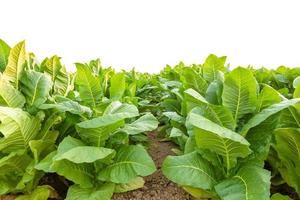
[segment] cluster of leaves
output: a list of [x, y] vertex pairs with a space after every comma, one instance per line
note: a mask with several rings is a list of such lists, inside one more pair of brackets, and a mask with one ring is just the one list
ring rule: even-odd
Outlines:
[[226, 64], [226, 57], [209, 56], [203, 64], [186, 65], [181, 63], [174, 67], [167, 66], [158, 74], [153, 75], [131, 71], [116, 72], [111, 68], [103, 68], [99, 60], [93, 60], [88, 63], [76, 63], [76, 73], [67, 72], [57, 56], [47, 58], [40, 63], [36, 61], [34, 54], [25, 52], [25, 43], [21, 42], [12, 48], [0, 39], [0, 195], [10, 193], [20, 194], [17, 199], [45, 199], [56, 196], [54, 189], [47, 185], [40, 184], [45, 174], [55, 173], [68, 180], [69, 187], [66, 199], [93, 199], [110, 200], [114, 192], [124, 192], [142, 187], [144, 182], [142, 177], [152, 174], [156, 170], [154, 163], [143, 146], [147, 139], [146, 132], [156, 129], [160, 123], [160, 133], [164, 140], [171, 140], [178, 144], [179, 149], [173, 149], [178, 156], [167, 156], [162, 169], [165, 176], [181, 186], [195, 197], [227, 200], [290, 199], [279, 193], [271, 194], [270, 189], [272, 185], [277, 186], [287, 184], [300, 194], [300, 69], [281, 66], [275, 70], [246, 68], [238, 67], [231, 71]]
[[55, 195], [54, 189], [47, 185], [39, 185], [40, 181], [46, 173], [56, 173], [69, 181], [70, 186], [68, 190], [66, 199], [94, 199], [109, 200], [114, 192], [123, 192], [144, 186], [143, 176], [151, 175], [156, 169], [154, 163], [143, 146], [146, 137], [145, 132], [157, 129], [158, 121], [148, 110], [152, 102], [143, 102], [142, 97], [137, 97], [137, 93], [142, 94], [149, 86], [145, 80], [149, 79], [150, 75], [137, 73], [133, 70], [129, 72], [116, 72], [111, 68], [103, 68], [98, 60], [94, 60], [87, 64], [76, 63], [77, 73], [68, 73], [57, 55], [47, 59], [40, 63], [36, 61], [34, 55], [25, 51], [25, 42], [20, 42], [11, 49], [4, 41], [0, 40], [0, 122], [0, 194], [15, 193], [21, 194], [16, 199], [34, 199], [38, 200], [47, 199]]
[[[270, 185], [281, 185], [285, 183], [294, 188], [296, 192], [300, 195], [300, 173], [299, 169], [300, 157], [300, 120], [299, 77], [300, 69], [281, 67], [275, 70], [246, 68], [238, 67], [231, 71], [225, 64], [227, 58], [210, 55], [202, 65], [185, 66], [182, 62], [173, 68], [167, 66], [160, 74], [160, 83], [164, 88], [164, 94], [160, 106], [162, 111], [160, 117], [162, 123], [161, 134], [165, 137], [172, 140], [178, 144], [181, 149], [174, 151], [179, 155], [167, 157], [163, 165], [163, 172], [166, 177], [180, 185], [187, 191], [196, 197], [201, 198], [232, 200], [244, 200], [270, 199]], [[273, 195], [271, 199], [290, 199], [278, 193]]]

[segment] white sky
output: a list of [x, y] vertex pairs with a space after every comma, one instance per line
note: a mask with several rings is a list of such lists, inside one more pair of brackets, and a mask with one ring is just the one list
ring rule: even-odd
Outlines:
[[300, 66], [300, 1], [284, 0], [219, 0], [119, 0], [79, 0], [2, 0], [0, 4], [0, 37], [12, 46], [19, 41], [25, 39], [27, 43], [27, 49], [34, 52], [40, 60], [45, 57], [57, 54], [63, 58], [63, 62], [70, 68], [74, 67], [73, 63], [80, 61], [84, 62], [99, 57], [104, 66], [112, 66], [117, 69], [129, 69], [135, 66], [139, 71], [158, 72], [167, 64], [173, 65], [181, 61], [188, 63], [202, 63], [208, 54], [213, 53], [219, 56], [226, 55], [231, 66], [241, 65], [245, 66], [249, 64], [259, 67], [264, 66], [273, 68], [283, 64], [293, 67]]

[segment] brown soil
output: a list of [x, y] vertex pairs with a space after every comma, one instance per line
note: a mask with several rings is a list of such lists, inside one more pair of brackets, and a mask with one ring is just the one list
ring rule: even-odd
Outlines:
[[175, 154], [170, 150], [176, 146], [170, 142], [159, 142], [154, 131], [148, 134], [150, 142], [149, 152], [155, 163], [157, 167], [157, 171], [153, 174], [145, 178], [145, 184], [143, 188], [137, 190], [119, 194], [115, 194], [112, 199], [115, 200], [192, 200], [193, 198], [188, 195], [184, 190], [180, 188], [163, 176], [161, 169], [162, 163], [166, 156]]

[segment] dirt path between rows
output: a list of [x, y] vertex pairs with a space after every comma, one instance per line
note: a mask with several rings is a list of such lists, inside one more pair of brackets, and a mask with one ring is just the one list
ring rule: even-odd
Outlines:
[[176, 146], [170, 142], [160, 142], [156, 136], [156, 132], [152, 132], [148, 134], [150, 145], [148, 151], [155, 163], [158, 170], [153, 174], [145, 178], [145, 184], [143, 188], [137, 190], [119, 194], [115, 194], [112, 199], [115, 200], [195, 200], [183, 190], [163, 176], [161, 169], [162, 163], [166, 156], [175, 154], [170, 150]]

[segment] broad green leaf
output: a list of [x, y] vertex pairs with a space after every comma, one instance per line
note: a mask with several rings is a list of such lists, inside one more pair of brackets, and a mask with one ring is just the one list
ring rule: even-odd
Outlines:
[[143, 178], [142, 177], [138, 177], [132, 181], [128, 183], [122, 184], [116, 184], [115, 189], [115, 191], [113, 192], [120, 193], [126, 192], [138, 189], [143, 187], [145, 182]]
[[10, 51], [11, 48], [2, 40], [0, 38], [0, 72], [3, 72], [8, 63], [8, 59]]
[[195, 113], [200, 115], [206, 118], [219, 125], [229, 129], [232, 130], [236, 129], [235, 128], [235, 123], [231, 113], [227, 108], [221, 105], [214, 105], [210, 104], [206, 103], [208, 104], [204, 104], [198, 105], [200, 106], [195, 108], [189, 113]]
[[188, 186], [210, 190], [218, 182], [216, 169], [212, 167], [212, 165], [204, 159], [196, 152], [191, 153], [180, 156], [169, 156], [164, 160], [162, 168], [163, 173], [167, 178], [176, 183], [183, 186]]
[[38, 163], [41, 159], [45, 158], [48, 154], [54, 151], [56, 147], [55, 146], [55, 141], [58, 135], [58, 133], [51, 141], [50, 139], [44, 140], [31, 140], [29, 143], [30, 149], [34, 157], [36, 163]]
[[207, 119], [200, 115], [191, 112], [187, 118], [187, 122], [194, 127], [193, 131], [194, 131], [196, 142], [198, 147], [204, 149], [208, 149], [222, 156], [226, 162], [227, 170], [231, 169], [233, 164], [238, 157], [245, 157], [250, 154], [251, 150], [249, 148], [249, 144], [246, 139], [237, 133], [231, 130], [221, 126]]
[[84, 145], [80, 140], [73, 138], [70, 136], [68, 136], [60, 143], [58, 147], [57, 154], [52, 160], [57, 161], [65, 159], [70, 161], [74, 163], [90, 163], [94, 162], [98, 160], [102, 160], [108, 157], [114, 157], [115, 153], [116, 152], [112, 149], [105, 148], [101, 147], [85, 146]]
[[223, 84], [224, 83], [219, 80], [214, 80], [216, 81], [211, 82], [208, 87], [206, 92], [205, 97], [207, 100], [209, 102], [216, 105], [221, 105], [222, 103], [222, 98]]
[[217, 79], [218, 73], [218, 71], [222, 71], [225, 72], [226, 68], [224, 67], [226, 60], [226, 56], [220, 57], [215, 56], [217, 55], [210, 54], [206, 59], [203, 65], [202, 66], [203, 72], [203, 76], [206, 81], [211, 82]]
[[111, 77], [110, 84], [110, 99], [115, 100], [113, 101], [121, 100], [122, 97], [124, 93], [126, 88], [125, 75], [124, 73], [117, 73]]
[[25, 97], [16, 89], [8, 82], [3, 79], [1, 79], [0, 82], [0, 103], [2, 106], [6, 106], [14, 108], [21, 108], [24, 106], [25, 102]]
[[77, 184], [81, 185], [80, 186], [85, 188], [92, 187], [93, 185], [94, 176], [93, 171], [93, 165], [88, 163], [83, 163], [77, 164], [67, 160], [54, 161], [51, 159], [54, 159], [55, 155], [54, 153], [51, 153], [43, 160], [38, 164], [34, 167], [37, 169], [42, 170], [46, 172], [54, 173], [54, 172]]
[[3, 77], [9, 81], [13, 83], [17, 90], [19, 87], [19, 80], [24, 70], [24, 66], [26, 57], [25, 46], [25, 41], [23, 41], [19, 43], [10, 50], [10, 53], [8, 58], [8, 62], [6, 67], [3, 73]]
[[250, 148], [253, 152], [254, 158], [262, 162], [263, 162], [267, 159], [269, 152], [270, 147], [272, 138], [273, 138], [273, 132], [276, 127], [277, 127], [278, 123], [279, 116], [275, 115], [272, 115], [274, 116], [270, 117], [261, 123], [257, 126], [251, 129], [250, 130], [246, 136], [247, 141], [250, 143]]
[[53, 173], [56, 171], [51, 168], [51, 167], [53, 163], [53, 159], [54, 157], [57, 153], [57, 151], [54, 151], [50, 153], [43, 159], [34, 166], [34, 168], [48, 173]]
[[101, 146], [106, 139], [108, 139], [109, 135], [116, 131], [119, 128], [124, 125], [125, 121], [124, 120], [128, 118], [132, 118], [139, 115], [138, 110], [134, 105], [127, 104], [123, 104], [119, 102], [112, 102], [106, 109], [103, 114], [103, 116], [99, 117], [89, 120], [78, 123], [76, 128], [82, 138], [89, 143], [95, 146]]
[[270, 200], [270, 172], [254, 165], [255, 166], [245, 166], [240, 169], [234, 176], [221, 182], [215, 186], [215, 189], [220, 198], [224, 200]]
[[49, 95], [49, 93], [52, 87], [52, 82], [50, 78], [50, 77], [45, 74], [31, 70], [30, 71], [26, 71], [23, 75], [20, 80], [22, 84], [22, 88], [21, 89], [26, 98], [27, 103], [29, 106], [33, 106], [38, 107], [46, 101]]
[[199, 73], [195, 72], [192, 68], [185, 67], [187, 68], [184, 68], [182, 73], [181, 76], [183, 84], [185, 89], [187, 89], [191, 88], [195, 90], [201, 94], [204, 95], [207, 89], [208, 85], [206, 81], [202, 77]]
[[300, 145], [299, 147], [300, 141], [300, 129], [296, 128], [279, 128], [274, 131], [276, 142], [275, 148], [281, 161], [282, 161], [283, 167], [279, 169], [283, 178], [284, 178], [286, 182], [296, 190], [299, 195], [300, 191]]
[[107, 108], [104, 113], [103, 116], [99, 117], [89, 120], [77, 124], [78, 127], [83, 128], [97, 128], [115, 123], [121, 120], [138, 116], [138, 109], [133, 105], [127, 104], [123, 104], [119, 102], [112, 102]]
[[0, 161], [0, 178], [1, 176], [5, 176], [11, 174], [17, 175], [25, 172], [27, 166], [29, 165], [32, 160], [25, 152], [26, 151], [19, 150], [21, 151], [16, 151], [11, 153], [7, 156], [1, 158]]
[[68, 191], [67, 195], [66, 200], [111, 200], [111, 198], [113, 194], [115, 186], [115, 185], [111, 183], [107, 183], [97, 187], [89, 188], [81, 188], [80, 186], [76, 185], [71, 186]]
[[52, 104], [43, 104], [40, 106], [38, 107], [41, 109], [55, 109], [59, 111], [60, 112], [69, 112], [73, 114], [81, 115], [86, 114], [89, 116], [93, 115], [92, 114], [92, 110], [89, 107], [83, 106], [78, 103], [75, 101], [70, 100], [66, 100], [61, 102]]
[[78, 63], [76, 64], [77, 72], [75, 82], [75, 83], [78, 87], [78, 92], [79, 90], [81, 100], [87, 105], [89, 105], [93, 107], [96, 107], [99, 102], [100, 102], [102, 95], [100, 83], [100, 79], [99, 78], [94, 76], [87, 66]]
[[37, 186], [37, 187], [31, 194], [18, 196], [15, 200], [46, 200], [50, 198], [57, 198], [58, 196], [55, 191], [51, 186], [45, 185], [43, 186]]
[[196, 91], [195, 90], [190, 88], [184, 91], [184, 101], [182, 103], [182, 114], [185, 115], [186, 115], [194, 108], [201, 105], [206, 104], [208, 103], [204, 97]]
[[0, 126], [0, 131], [5, 137], [0, 139], [0, 150], [4, 151], [9, 152], [19, 149], [27, 149], [30, 141], [34, 139], [37, 135], [41, 125], [39, 119], [35, 117], [30, 116], [29, 114], [18, 108], [0, 107], [0, 119], [1, 123]]
[[240, 134], [245, 136], [250, 129], [258, 125], [272, 115], [277, 113], [299, 102], [300, 102], [300, 98], [296, 98], [298, 99], [285, 100], [279, 103], [274, 104], [264, 109], [260, 112], [252, 117], [243, 127]]
[[229, 108], [231, 111], [236, 122], [237, 121], [246, 114], [251, 113], [255, 110], [256, 106], [257, 94], [257, 84], [255, 79], [250, 70], [243, 68], [239, 67], [230, 72], [231, 73], [226, 74], [224, 84], [222, 98], [224, 106]]
[[71, 75], [67, 74], [65, 67], [61, 64], [60, 59], [60, 57], [56, 56], [52, 56], [54, 57], [48, 58], [46, 59], [42, 66], [43, 71], [50, 75], [53, 85], [53, 91], [55, 94], [66, 95], [67, 90], [69, 82], [70, 82], [70, 76]]
[[148, 131], [150, 131], [155, 130], [158, 126], [158, 122], [156, 118], [150, 113], [147, 113], [135, 121], [130, 124], [127, 124], [120, 130], [130, 135], [133, 135], [141, 133]]
[[173, 127], [172, 128], [170, 134], [170, 136], [168, 137], [173, 138], [180, 137], [184, 135], [184, 134], [180, 129]]
[[171, 120], [172, 120], [181, 124], [184, 124], [185, 120], [185, 118], [175, 112], [164, 112], [161, 114], [167, 117]]
[[115, 183], [128, 183], [130, 182], [139, 176], [147, 176], [153, 173], [156, 169], [155, 165], [151, 158], [143, 147], [139, 145], [135, 146], [125, 146], [121, 147], [116, 156], [113, 164], [109, 165], [99, 172], [97, 176], [99, 180], [104, 181], [109, 181]]
[[264, 85], [264, 86], [258, 97], [257, 103], [257, 107], [256, 109], [258, 112], [267, 107], [271, 106], [272, 104], [279, 103], [282, 99], [280, 93], [275, 90], [275, 89], [270, 86], [266, 85]]

